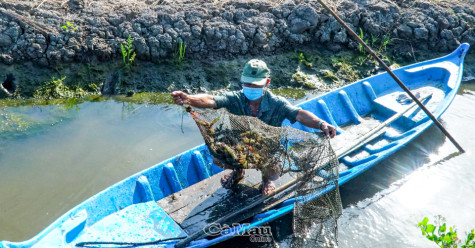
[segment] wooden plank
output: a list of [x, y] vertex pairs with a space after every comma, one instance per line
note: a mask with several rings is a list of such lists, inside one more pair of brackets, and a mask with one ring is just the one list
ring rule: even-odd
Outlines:
[[[230, 172], [230, 170], [223, 171], [207, 179], [202, 181], [158, 201], [158, 203], [170, 217], [174, 219], [187, 233], [193, 233], [201, 230], [210, 223], [229, 213], [234, 212], [248, 205], [262, 195], [258, 189], [262, 181], [260, 172], [256, 170], [250, 169], [246, 171], [245, 178], [231, 190], [223, 189], [220, 182], [222, 177]], [[277, 187], [292, 179], [289, 176], [285, 176], [274, 182]], [[236, 223], [242, 221], [239, 216], [229, 222], [235, 221]]]

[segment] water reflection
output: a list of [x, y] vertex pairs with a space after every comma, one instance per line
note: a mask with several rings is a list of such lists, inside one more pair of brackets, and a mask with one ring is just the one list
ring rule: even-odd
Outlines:
[[139, 104], [108, 100], [99, 102], [85, 102], [66, 108], [54, 105], [35, 107], [28, 106], [3, 109], [10, 116], [21, 116], [30, 123], [30, 127], [20, 132], [1, 132], [0, 156], [0, 240], [21, 241], [32, 237], [65, 212], [84, 200], [112, 184], [137, 172], [190, 148], [203, 143], [201, 136], [191, 117], [183, 114], [182, 108], [178, 106]]
[[458, 154], [457, 150], [436, 127], [431, 127], [416, 140], [405, 148], [362, 175], [342, 187], [342, 198], [345, 208], [339, 222], [339, 247], [429, 247], [432, 243], [420, 234], [417, 224], [426, 216], [433, 220], [435, 215], [441, 215], [446, 217], [448, 225], [456, 225], [460, 235], [474, 228], [475, 218], [474, 212], [475, 208], [475, 187], [472, 182], [475, 172], [473, 165], [474, 157], [472, 149], [475, 145], [475, 133], [467, 127], [473, 126], [475, 114], [471, 107], [475, 104], [475, 81], [463, 83], [458, 95], [448, 110], [442, 117], [442, 123], [467, 152], [463, 154]]

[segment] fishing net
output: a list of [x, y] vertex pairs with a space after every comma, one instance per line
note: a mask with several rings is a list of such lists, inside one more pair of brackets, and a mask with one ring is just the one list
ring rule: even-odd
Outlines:
[[268, 206], [274, 206], [288, 198], [295, 197], [293, 226], [294, 236], [292, 243], [292, 247], [332, 247], [337, 245], [337, 220], [341, 213], [341, 202], [338, 189], [338, 163], [337, 158], [330, 145], [329, 138], [320, 133], [310, 133], [293, 128], [289, 126], [283, 127], [270, 126], [255, 117], [234, 115], [223, 109], [215, 110], [195, 111], [187, 106], [187, 110], [192, 115], [216, 164], [221, 167], [234, 170], [251, 169], [260, 170], [265, 177], [280, 176], [284, 174], [292, 175], [286, 185], [293, 185], [285, 190], [281, 187], [276, 189], [271, 201], [267, 201]]

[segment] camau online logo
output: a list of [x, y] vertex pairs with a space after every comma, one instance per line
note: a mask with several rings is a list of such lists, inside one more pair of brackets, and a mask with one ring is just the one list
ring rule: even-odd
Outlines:
[[233, 223], [231, 226], [226, 224], [212, 223], [204, 227], [203, 230], [207, 235], [212, 236], [227, 235], [225, 234], [234, 233], [240, 236], [249, 236], [251, 242], [272, 242], [272, 235], [270, 226], [264, 226], [250, 227], [250, 223], [245, 223], [241, 224], [237, 223]]

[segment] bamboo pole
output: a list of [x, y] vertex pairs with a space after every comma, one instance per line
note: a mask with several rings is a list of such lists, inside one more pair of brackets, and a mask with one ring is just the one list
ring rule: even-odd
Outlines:
[[334, 18], [350, 33], [352, 37], [356, 39], [378, 62], [391, 76], [406, 93], [413, 99], [426, 114], [437, 126], [449, 139], [457, 148], [463, 154], [465, 151], [432, 114], [412, 93], [404, 84], [391, 70], [379, 57], [353, 30], [330, 8], [321, 0], [316, 0], [328, 11], [329, 11]]

